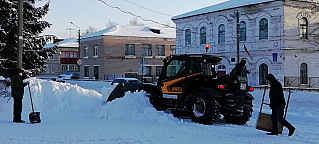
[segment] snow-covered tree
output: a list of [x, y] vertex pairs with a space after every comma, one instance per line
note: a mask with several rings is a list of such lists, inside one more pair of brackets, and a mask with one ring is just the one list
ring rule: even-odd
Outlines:
[[[48, 12], [49, 8], [49, 3], [47, 3], [41, 7], [36, 7], [35, 4], [36, 0], [24, 0], [23, 5], [23, 42], [22, 65], [23, 69], [28, 70], [31, 75], [37, 75], [43, 72], [46, 64], [45, 60], [54, 53], [54, 49], [43, 49], [43, 47], [46, 43], [51, 37], [49, 36], [38, 36], [42, 31], [51, 25], [46, 21], [40, 21]], [[18, 25], [18, 0], [1, 0], [0, 3], [0, 66], [0, 70], [9, 69], [14, 69], [17, 65], [17, 47], [18, 37], [17, 33]]]

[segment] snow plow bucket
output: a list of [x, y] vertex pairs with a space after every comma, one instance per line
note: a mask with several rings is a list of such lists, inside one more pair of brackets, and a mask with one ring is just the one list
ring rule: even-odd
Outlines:
[[118, 98], [121, 98], [125, 96], [125, 92], [129, 91], [133, 93], [134, 92], [143, 86], [143, 84], [139, 84], [125, 83], [119, 83], [114, 89], [109, 96], [106, 102], [108, 102]]

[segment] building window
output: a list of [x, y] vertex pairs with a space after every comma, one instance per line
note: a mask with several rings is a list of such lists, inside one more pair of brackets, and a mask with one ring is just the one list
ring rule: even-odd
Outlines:
[[99, 79], [99, 66], [94, 66], [94, 75], [95, 79]]
[[259, 22], [259, 38], [260, 40], [264, 39], [268, 39], [268, 20], [266, 18], [262, 18]]
[[98, 45], [95, 45], [93, 48], [93, 57], [98, 57]]
[[175, 55], [176, 53], [176, 45], [171, 45], [170, 48], [170, 55]]
[[89, 66], [84, 66], [84, 77], [89, 77]]
[[307, 19], [303, 17], [303, 19], [302, 17], [299, 21], [299, 25], [300, 39], [308, 39], [308, 33], [307, 35], [308, 27], [308, 23]]
[[75, 65], [69, 65], [69, 67], [68, 71], [75, 71]]
[[226, 42], [225, 41], [225, 25], [224, 24], [220, 24], [218, 28], [218, 44]]
[[202, 27], [200, 30], [200, 44], [206, 44], [206, 27]]
[[165, 56], [165, 45], [158, 45], [156, 46], [157, 50], [157, 56]]
[[191, 44], [191, 30], [189, 29], [188, 28], [185, 32], [185, 46], [190, 46]]
[[144, 44], [143, 47], [143, 55], [146, 56], [152, 56], [152, 46], [150, 45]]
[[84, 51], [84, 57], [87, 58], [88, 58], [88, 46], [85, 46]]
[[156, 75], [157, 77], [160, 76], [160, 72], [162, 71], [163, 66], [156, 66]]
[[240, 41], [246, 41], [246, 22], [242, 21], [241, 23], [240, 21], [239, 28], [239, 32], [240, 38], [239, 36]]
[[125, 55], [135, 55], [135, 44], [126, 44], [125, 47], [126, 47], [125, 51]]
[[61, 71], [64, 72], [68, 71], [68, 65], [61, 65]]
[[146, 76], [152, 76], [152, 67], [150, 66], [146, 66]]
[[300, 76], [301, 84], [308, 84], [308, 75], [307, 64], [306, 63], [302, 63], [300, 66]]
[[224, 65], [219, 65], [218, 68], [218, 70], [226, 70], [226, 66]]
[[267, 85], [267, 82], [265, 77], [268, 73], [268, 66], [264, 63], [262, 63], [259, 67], [259, 85]]
[[68, 51], [61, 51], [61, 58], [78, 58], [78, 52]]

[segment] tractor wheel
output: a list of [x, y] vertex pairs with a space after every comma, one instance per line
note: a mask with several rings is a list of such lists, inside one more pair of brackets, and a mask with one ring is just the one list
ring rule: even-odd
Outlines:
[[229, 111], [224, 114], [224, 118], [228, 124], [229, 123], [240, 125], [244, 125], [248, 120], [249, 122], [249, 120], [252, 115], [253, 109], [252, 110], [253, 105], [252, 103], [252, 99], [246, 97], [247, 99], [246, 98], [245, 104], [242, 110], [239, 110], [231, 112], [228, 110]]
[[191, 118], [193, 122], [195, 122], [203, 124], [207, 124], [207, 125], [211, 124], [218, 118], [219, 114], [219, 107], [220, 107], [217, 101], [213, 98], [206, 94], [206, 93], [200, 91], [195, 93], [194, 93], [191, 99]]

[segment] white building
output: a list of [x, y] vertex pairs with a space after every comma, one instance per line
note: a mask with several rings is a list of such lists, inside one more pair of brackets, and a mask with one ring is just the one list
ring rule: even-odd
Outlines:
[[[237, 61], [237, 39], [236, 34], [237, 30], [236, 23], [238, 17], [239, 21], [238, 27], [239, 37], [239, 54], [240, 58], [247, 58], [247, 67], [251, 72], [248, 76], [250, 80], [250, 85], [261, 85], [266, 84], [264, 76], [268, 73], [272, 73], [286, 86], [290, 85], [292, 86], [319, 87], [319, 70], [319, 0], [244, 0], [231, 0], [214, 5], [179, 15], [172, 18], [176, 25], [176, 47], [177, 53], [205, 53], [205, 44], [211, 45], [208, 52], [223, 57], [222, 61], [218, 67], [218, 71], [222, 72], [229, 73]], [[245, 45], [251, 57], [244, 50]], [[237, 18], [236, 12], [240, 13]]]

